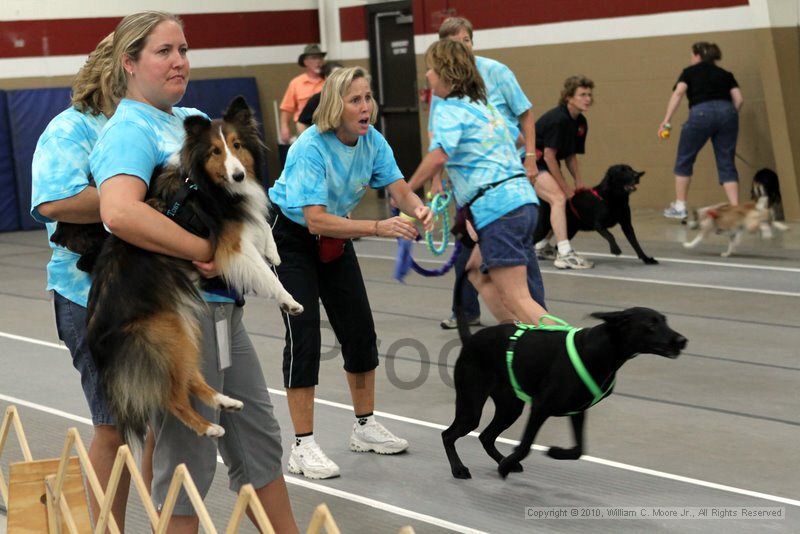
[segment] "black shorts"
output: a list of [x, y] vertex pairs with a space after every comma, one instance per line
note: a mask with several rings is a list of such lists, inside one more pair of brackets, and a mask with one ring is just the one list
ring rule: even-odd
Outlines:
[[277, 275], [286, 289], [304, 308], [304, 312], [297, 316], [282, 315], [286, 331], [283, 364], [284, 387], [307, 387], [318, 385], [321, 349], [320, 299], [324, 306], [332, 329], [341, 347], [345, 372], [356, 373], [371, 371], [378, 366], [378, 353], [374, 323], [361, 272], [351, 240], [347, 240], [342, 256], [328, 263], [322, 263], [318, 257], [316, 237], [304, 227], [292, 221], [276, 209], [273, 232], [281, 259], [281, 265], [276, 268]]

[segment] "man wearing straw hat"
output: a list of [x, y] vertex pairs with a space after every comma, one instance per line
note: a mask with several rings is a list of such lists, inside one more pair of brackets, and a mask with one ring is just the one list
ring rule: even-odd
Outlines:
[[321, 75], [321, 69], [326, 53], [321, 50], [318, 44], [311, 44], [306, 46], [298, 58], [298, 65], [306, 71], [290, 81], [280, 106], [280, 126], [279, 139], [281, 144], [288, 144], [291, 138], [290, 119], [295, 123], [296, 131], [298, 135], [307, 127], [297, 121], [302, 110], [311, 96], [321, 91], [324, 81]]

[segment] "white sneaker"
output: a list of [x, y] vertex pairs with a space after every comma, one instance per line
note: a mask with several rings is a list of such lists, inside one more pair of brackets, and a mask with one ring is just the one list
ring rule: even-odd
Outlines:
[[677, 208], [674, 201], [663, 211], [663, 216], [667, 218], [678, 219], [683, 219], [687, 218], [687, 212], [686, 208]]
[[326, 479], [340, 476], [340, 470], [338, 465], [334, 462], [324, 453], [316, 442], [299, 446], [293, 443], [288, 463], [288, 469], [291, 473], [298, 474], [303, 474], [306, 478], [313, 479]]
[[593, 268], [594, 264], [590, 261], [585, 259], [577, 254], [573, 249], [566, 255], [557, 254], [556, 258], [554, 262], [554, 266], [559, 269], [588, 269]]
[[396, 454], [406, 450], [409, 445], [408, 441], [404, 439], [396, 437], [381, 424], [373, 420], [372, 422], [362, 425], [358, 423], [354, 423], [353, 430], [349, 442], [349, 446], [352, 451], [359, 452], [375, 452], [379, 454]]

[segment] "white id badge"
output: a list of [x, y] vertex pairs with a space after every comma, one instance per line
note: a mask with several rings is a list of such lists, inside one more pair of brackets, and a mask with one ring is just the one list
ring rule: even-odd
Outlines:
[[230, 337], [229, 328], [224, 306], [220, 305], [215, 308], [214, 316], [218, 354], [218, 370], [221, 371], [231, 366]]

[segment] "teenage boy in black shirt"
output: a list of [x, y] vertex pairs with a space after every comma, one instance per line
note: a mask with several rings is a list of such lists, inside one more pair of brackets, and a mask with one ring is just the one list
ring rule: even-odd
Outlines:
[[[592, 104], [593, 81], [583, 76], [570, 76], [565, 82], [561, 94], [560, 105], [543, 114], [536, 122], [536, 153], [539, 172], [534, 185], [537, 195], [550, 205], [550, 220], [557, 244], [556, 251], [549, 243], [549, 237], [536, 244], [537, 255], [542, 259], [554, 259], [554, 267], [561, 269], [587, 269], [593, 267], [593, 263], [583, 258], [574, 251], [567, 237], [566, 200], [574, 194], [574, 190], [585, 187], [578, 164], [577, 154], [584, 154], [588, 124], [583, 114]], [[562, 159], [574, 180], [575, 188], [570, 187], [563, 176], [561, 164]]]

